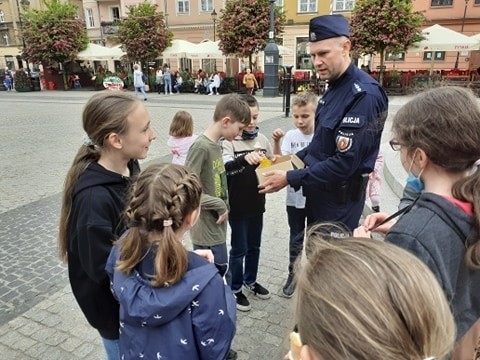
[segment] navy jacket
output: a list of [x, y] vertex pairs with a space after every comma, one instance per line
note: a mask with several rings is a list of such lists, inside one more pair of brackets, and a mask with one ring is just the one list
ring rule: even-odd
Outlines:
[[[316, 221], [339, 220], [345, 223], [352, 222], [352, 228], [357, 226], [359, 217], [363, 208], [363, 198], [354, 205], [355, 209], [343, 205], [339, 206], [338, 195], [334, 187], [342, 181], [357, 178], [362, 174], [373, 171], [376, 158], [378, 154], [381, 136], [388, 109], [388, 99], [384, 91], [372, 77], [351, 64], [339, 78], [331, 82], [327, 91], [321, 99], [316, 111], [315, 124], [315, 133], [309, 146], [297, 153], [306, 165], [305, 169], [292, 170], [287, 172], [287, 178], [288, 184], [295, 188], [303, 187], [303, 192], [307, 199], [307, 213], [313, 211]], [[348, 214], [353, 211], [358, 214], [354, 222], [348, 219]]]
[[[91, 326], [97, 329], [103, 338], [112, 339], [118, 339], [118, 303], [111, 294], [108, 277], [105, 271], [105, 266], [113, 243], [124, 230], [121, 221], [121, 215], [125, 208], [126, 196], [131, 184], [130, 178], [121, 175], [107, 170], [96, 163], [91, 163], [78, 180], [74, 189], [71, 215], [69, 220], [68, 231], [69, 246], [68, 251], [68, 274], [73, 293], [81, 309]], [[139, 173], [138, 162], [132, 161], [129, 166], [132, 175]]]
[[225, 284], [216, 267], [194, 253], [189, 253], [189, 262], [188, 269], [181, 281], [173, 285], [156, 288], [150, 285], [148, 274], [154, 274], [154, 251], [150, 250], [131, 275], [113, 270], [120, 254], [118, 247], [114, 245], [106, 267], [112, 282], [112, 288], [120, 304], [120, 348], [121, 358], [125, 360], [142, 358], [167, 360], [174, 359], [202, 360], [206, 359], [221, 360], [227, 357], [235, 333], [236, 313], [236, 302], [231, 291]]
[[386, 241], [392, 243], [413, 253], [430, 268], [442, 287], [451, 306], [457, 328], [457, 339], [461, 338], [465, 333], [480, 317], [480, 270], [473, 270], [467, 267], [465, 262], [466, 242], [469, 237], [474, 235], [474, 219], [448, 200], [438, 195], [430, 193], [422, 193], [413, 208], [408, 212], [404, 214], [386, 235]]

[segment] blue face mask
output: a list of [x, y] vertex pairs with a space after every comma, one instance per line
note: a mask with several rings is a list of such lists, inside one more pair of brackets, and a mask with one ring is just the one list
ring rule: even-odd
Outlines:
[[255, 139], [258, 135], [259, 129], [257, 126], [256, 129], [254, 131], [250, 132], [248, 132], [244, 130], [243, 131], [241, 136], [243, 140], [250, 140]]
[[418, 176], [414, 175], [412, 171], [411, 171], [414, 161], [416, 154], [416, 150], [409, 168], [407, 172], [408, 174], [407, 181], [407, 185], [418, 193], [420, 193], [424, 191], [425, 187], [423, 182], [420, 177], [424, 169], [422, 169], [418, 175]]
[[422, 180], [411, 173], [409, 173], [407, 179], [406, 186], [409, 187], [415, 191], [415, 192], [420, 193], [425, 189], [424, 184]]

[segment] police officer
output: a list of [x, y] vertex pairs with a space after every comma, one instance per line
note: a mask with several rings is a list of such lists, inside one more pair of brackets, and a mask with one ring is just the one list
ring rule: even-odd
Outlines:
[[323, 222], [340, 223], [352, 230], [357, 226], [363, 209], [365, 198], [365, 189], [369, 173], [373, 171], [388, 107], [388, 98], [378, 83], [370, 76], [356, 67], [351, 61], [349, 53], [351, 48], [349, 25], [345, 17], [341, 15], [327, 15], [311, 18], [309, 26], [310, 53], [319, 79], [328, 81], [328, 89], [320, 101], [316, 111], [314, 136], [310, 145], [297, 154], [304, 162], [307, 168], [288, 171], [275, 170], [266, 173], [267, 179], [259, 188], [261, 193], [276, 192], [288, 184], [295, 188], [303, 187], [303, 192], [306, 198], [307, 223]]

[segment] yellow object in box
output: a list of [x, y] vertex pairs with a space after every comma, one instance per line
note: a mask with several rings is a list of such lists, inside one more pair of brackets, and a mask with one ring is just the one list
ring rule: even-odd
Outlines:
[[282, 170], [287, 171], [297, 169], [301, 169], [305, 167], [305, 165], [302, 160], [295, 155], [287, 155], [283, 156], [276, 156], [275, 161], [269, 161], [272, 163], [266, 167], [262, 167], [261, 164], [256, 168], [256, 172], [259, 184], [261, 184], [266, 181], [267, 177], [263, 175], [269, 171], [276, 170]]
[[271, 162], [272, 163], [270, 159], [266, 157], [264, 157], [259, 164], [257, 168], [265, 168], [271, 166]]

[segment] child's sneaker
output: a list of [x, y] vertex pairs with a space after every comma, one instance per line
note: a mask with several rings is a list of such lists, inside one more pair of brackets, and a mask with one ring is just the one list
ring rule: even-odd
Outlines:
[[261, 299], [269, 299], [271, 296], [270, 292], [265, 288], [262, 286], [257, 282], [256, 282], [252, 285], [248, 285], [244, 284], [244, 288], [248, 291], [252, 293]]
[[294, 275], [290, 273], [288, 276], [287, 280], [282, 290], [282, 295], [287, 298], [291, 298], [292, 297], [295, 290], [296, 285], [294, 279]]
[[240, 311], [245, 311], [243, 312], [250, 311], [251, 309], [251, 307], [250, 303], [244, 294], [240, 291], [240, 292], [234, 294], [236, 298], [236, 308]]

